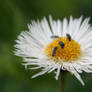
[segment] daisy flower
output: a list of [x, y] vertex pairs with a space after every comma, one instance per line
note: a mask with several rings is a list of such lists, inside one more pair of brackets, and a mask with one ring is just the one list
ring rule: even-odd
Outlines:
[[[80, 75], [83, 71], [89, 73], [91, 73], [92, 71], [92, 34], [92, 28], [89, 23], [89, 18], [86, 18], [83, 22], [82, 20], [83, 18], [81, 17], [77, 19], [73, 19], [72, 15], [69, 20], [69, 23], [68, 21], [65, 17], [63, 20], [64, 21], [56, 20], [58, 21], [53, 20], [51, 16], [49, 18], [49, 23], [46, 18], [44, 18], [40, 21], [38, 20], [37, 22], [33, 20], [31, 24], [28, 24], [28, 27], [29, 31], [24, 31], [19, 35], [17, 40], [16, 41], [17, 44], [15, 45], [16, 51], [15, 49], [15, 54], [22, 57], [24, 62], [25, 67], [29, 66], [28, 68], [31, 69], [37, 69], [41, 68], [42, 70], [41, 72], [37, 74], [32, 76], [32, 78], [34, 78], [40, 75], [42, 75], [46, 73], [46, 72], [50, 73], [50, 72], [54, 71], [55, 75], [55, 78], [58, 79], [59, 75], [61, 70], [70, 72], [72, 74], [84, 85], [84, 83]], [[29, 65], [34, 65], [34, 67], [29, 67], [31, 66]]]

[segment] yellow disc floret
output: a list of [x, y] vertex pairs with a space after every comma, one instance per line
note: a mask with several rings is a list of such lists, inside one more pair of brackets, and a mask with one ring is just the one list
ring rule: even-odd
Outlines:
[[57, 63], [59, 60], [59, 59], [63, 60], [65, 62], [72, 62], [76, 60], [81, 56], [82, 52], [80, 46], [80, 44], [75, 41], [72, 39], [71, 39], [70, 35], [67, 35], [67, 37], [59, 37], [54, 40], [53, 41], [53, 42], [48, 44], [45, 48], [45, 53], [47, 56], [49, 58], [54, 59]]

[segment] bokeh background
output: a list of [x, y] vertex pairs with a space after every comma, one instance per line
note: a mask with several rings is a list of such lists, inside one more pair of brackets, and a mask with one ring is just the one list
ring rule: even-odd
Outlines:
[[[31, 20], [35, 20], [43, 18], [45, 15], [47, 18], [50, 13], [52, 15], [54, 19], [56, 19], [60, 18], [62, 21], [63, 17], [65, 17], [69, 18], [70, 14], [71, 15], [75, 18], [77, 18], [83, 15], [85, 19], [85, 17], [90, 17], [91, 19], [90, 23], [92, 24], [92, 0], [0, 0], [0, 92], [59, 92], [59, 81], [56, 81], [53, 76], [54, 76], [53, 73], [49, 74], [46, 74], [43, 76], [38, 77], [34, 79], [31, 79], [31, 76], [39, 71], [35, 70], [34, 71], [26, 70], [25, 71], [24, 66], [21, 65], [22, 61], [22, 58], [15, 56], [13, 52], [14, 51], [14, 47], [15, 41], [17, 37], [22, 30], [27, 30], [27, 23], [30, 23]], [[67, 87], [67, 92], [91, 92], [92, 90], [92, 74], [87, 74], [85, 73], [81, 75], [86, 85], [83, 87], [80, 83], [74, 76], [68, 75], [66, 89]]]

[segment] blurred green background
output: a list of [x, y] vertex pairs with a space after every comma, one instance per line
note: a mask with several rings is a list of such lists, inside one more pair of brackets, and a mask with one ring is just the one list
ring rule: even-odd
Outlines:
[[[34, 79], [29, 78], [34, 74], [40, 70], [33, 70], [35, 71], [26, 70], [25, 71], [24, 66], [21, 65], [22, 61], [22, 58], [15, 56], [13, 52], [14, 51], [14, 47], [15, 42], [14, 42], [17, 37], [22, 30], [27, 30], [27, 23], [30, 23], [31, 20], [39, 18], [40, 19], [44, 16], [48, 17], [49, 13], [50, 14], [52, 15], [54, 19], [56, 19], [60, 18], [62, 21], [63, 17], [65, 17], [69, 18], [69, 17], [71, 14], [74, 18], [79, 17], [82, 15], [85, 17], [91, 17], [91, 21], [92, 19], [92, 0], [0, 0], [0, 92], [59, 92], [59, 81], [56, 81], [53, 76], [54, 76], [53, 73], [49, 74], [46, 74], [43, 76], [38, 77]], [[82, 76], [83, 79], [86, 85], [84, 87], [82, 86], [81, 85], [74, 76], [69, 75], [67, 81], [67, 92], [91, 92], [92, 88], [92, 74], [88, 74], [84, 73]], [[89, 22], [92, 24], [92, 21]]]

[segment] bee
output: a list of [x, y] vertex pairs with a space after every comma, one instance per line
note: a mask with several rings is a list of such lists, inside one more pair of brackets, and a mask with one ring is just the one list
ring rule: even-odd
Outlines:
[[55, 56], [56, 51], [58, 47], [54, 47], [53, 49], [52, 56]]
[[52, 35], [51, 38], [54, 39], [58, 38], [60, 37], [56, 35]]
[[71, 37], [70, 34], [66, 34], [68, 40], [71, 41]]

